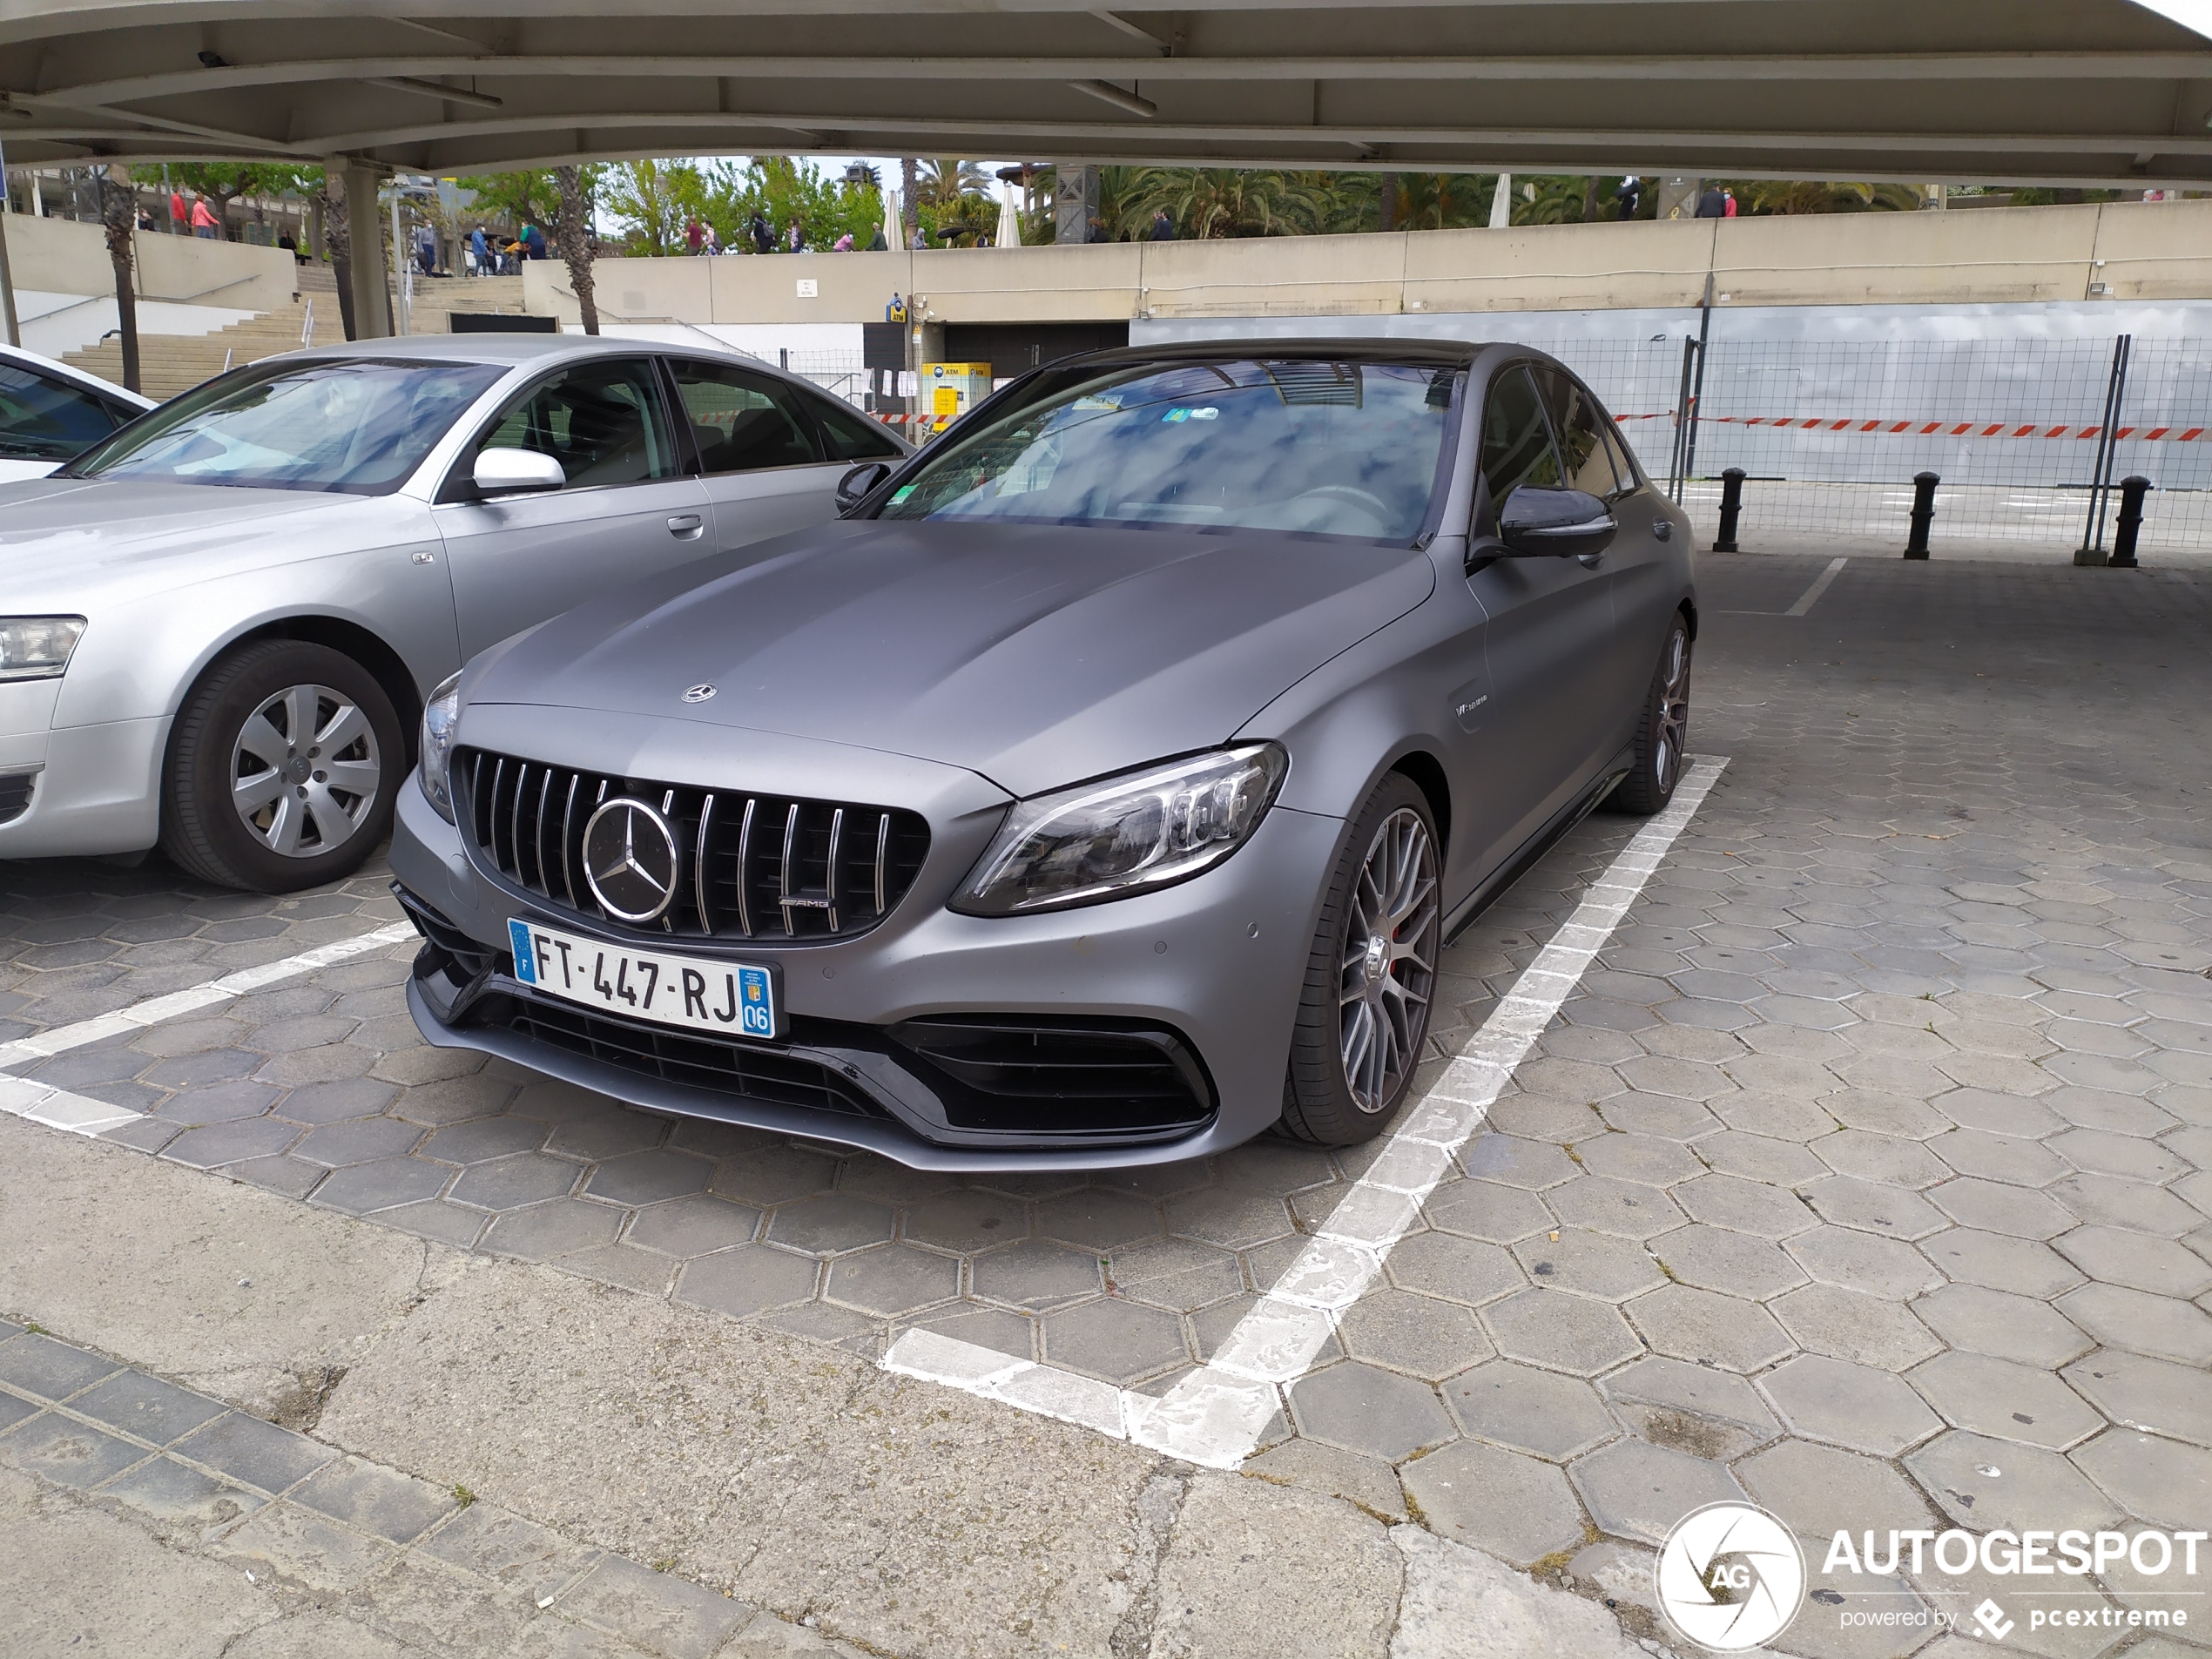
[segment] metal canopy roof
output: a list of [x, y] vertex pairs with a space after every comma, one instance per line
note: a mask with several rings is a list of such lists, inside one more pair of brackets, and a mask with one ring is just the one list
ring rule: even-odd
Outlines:
[[1109, 10], [1050, 0], [408, 0], [403, 5], [302, 0], [0, 0], [0, 136], [14, 165], [102, 159], [347, 158], [442, 174], [591, 158], [720, 152], [948, 154], [1330, 168], [1656, 173], [2132, 185], [2212, 180], [2212, 43], [2128, 0], [1481, 0], [1384, 5], [1217, 0], [1172, 11]]

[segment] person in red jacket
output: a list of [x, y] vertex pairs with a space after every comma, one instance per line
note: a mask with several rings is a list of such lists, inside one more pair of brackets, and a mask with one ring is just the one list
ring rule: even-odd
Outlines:
[[207, 239], [222, 239], [220, 223], [212, 213], [203, 196], [194, 199], [191, 219], [193, 233], [196, 237]]

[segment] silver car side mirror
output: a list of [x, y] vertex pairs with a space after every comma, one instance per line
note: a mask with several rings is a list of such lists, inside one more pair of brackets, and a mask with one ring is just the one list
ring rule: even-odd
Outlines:
[[478, 491], [484, 496], [563, 489], [567, 479], [558, 460], [536, 451], [509, 448], [495, 448], [479, 452], [471, 478]]

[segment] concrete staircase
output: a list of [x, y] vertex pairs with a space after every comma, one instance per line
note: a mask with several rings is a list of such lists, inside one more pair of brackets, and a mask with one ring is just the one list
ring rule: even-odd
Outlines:
[[448, 318], [453, 314], [524, 313], [523, 280], [520, 275], [474, 278], [415, 278], [408, 333], [415, 335], [443, 335], [451, 332]]

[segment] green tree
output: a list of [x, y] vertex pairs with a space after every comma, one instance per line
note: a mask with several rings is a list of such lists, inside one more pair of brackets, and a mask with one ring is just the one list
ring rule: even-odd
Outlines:
[[715, 165], [703, 177], [698, 211], [712, 225], [725, 246], [734, 252], [755, 252], [748, 227], [756, 212], [767, 222], [779, 251], [788, 248], [788, 233], [794, 223], [800, 227], [803, 248], [826, 252], [844, 235], [852, 235], [855, 247], [866, 247], [883, 222], [884, 208], [881, 192], [873, 182], [853, 183], [828, 174], [818, 165], [783, 156], [752, 157], [743, 168], [726, 163]]
[[698, 168], [691, 163], [645, 159], [608, 167], [602, 180], [601, 200], [610, 216], [626, 230], [622, 251], [631, 255], [665, 256], [687, 251], [685, 234], [687, 221], [699, 215], [707, 204], [707, 187]]
[[[504, 225], [518, 233], [525, 225], [536, 224], [542, 228], [556, 224], [561, 212], [560, 186], [553, 169], [539, 169], [463, 177], [457, 181], [461, 187], [474, 193], [473, 213], [487, 223]], [[595, 165], [585, 170], [595, 182], [604, 168]]]
[[[239, 199], [317, 195], [323, 188], [322, 169], [290, 164], [243, 163], [171, 163], [166, 169], [172, 188], [206, 198], [215, 217], [227, 236], [229, 206]], [[132, 183], [160, 189], [165, 168], [157, 165], [131, 169]], [[189, 226], [179, 226], [179, 233], [189, 232]]]

